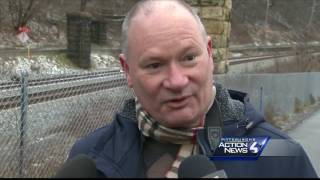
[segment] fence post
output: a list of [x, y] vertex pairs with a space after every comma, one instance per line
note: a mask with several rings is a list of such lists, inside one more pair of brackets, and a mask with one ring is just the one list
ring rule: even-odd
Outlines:
[[28, 73], [25, 71], [21, 71], [21, 101], [20, 108], [21, 112], [20, 121], [20, 135], [19, 156], [19, 174], [20, 178], [23, 178], [24, 176], [23, 169], [24, 171], [24, 159], [25, 133], [26, 128], [25, 128], [27, 117], [28, 99], [28, 90], [27, 92], [28, 84]]
[[262, 115], [264, 115], [263, 108], [263, 86], [261, 86], [260, 89], [260, 97], [259, 110]]

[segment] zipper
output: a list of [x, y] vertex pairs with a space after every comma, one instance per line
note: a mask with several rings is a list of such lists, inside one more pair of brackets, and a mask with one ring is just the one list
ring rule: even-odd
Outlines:
[[223, 125], [228, 125], [233, 124], [239, 122], [238, 120], [228, 119], [230, 120], [225, 120], [223, 121]]

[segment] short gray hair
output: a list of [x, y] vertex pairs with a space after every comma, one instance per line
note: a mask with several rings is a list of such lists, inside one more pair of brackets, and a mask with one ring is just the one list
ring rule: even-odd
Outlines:
[[[153, 9], [156, 4], [156, 2], [163, 1], [165, 0], [141, 0], [133, 6], [127, 14], [122, 24], [121, 45], [121, 51], [127, 58], [128, 52], [128, 32], [131, 22], [131, 21], [138, 13], [142, 11], [147, 16], [151, 13]], [[204, 38], [206, 41], [207, 33], [201, 20], [197, 13], [193, 10], [189, 4], [188, 4], [183, 0], [171, 0], [169, 1], [174, 1], [183, 8], [189, 12], [194, 18], [198, 24], [201, 32], [202, 32]]]

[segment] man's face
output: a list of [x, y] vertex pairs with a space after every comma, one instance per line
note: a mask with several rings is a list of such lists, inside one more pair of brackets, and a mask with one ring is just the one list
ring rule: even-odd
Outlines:
[[189, 13], [184, 10], [171, 13], [167, 12], [159, 13], [154, 13], [147, 17], [139, 15], [132, 20], [128, 35], [128, 56], [120, 55], [120, 61], [127, 75], [128, 86], [132, 87], [139, 101], [144, 109], [161, 124], [167, 127], [175, 128], [180, 127], [194, 127], [199, 125], [199, 121], [207, 111], [208, 107], [212, 100], [213, 63], [211, 57], [211, 42], [209, 37], [205, 39], [196, 22]]

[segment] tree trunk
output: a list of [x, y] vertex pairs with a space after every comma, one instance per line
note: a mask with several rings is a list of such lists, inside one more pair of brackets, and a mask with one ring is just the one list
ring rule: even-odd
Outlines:
[[85, 11], [87, 2], [87, 0], [81, 0], [80, 9], [80, 11]]
[[312, 24], [315, 11], [316, 4], [316, 0], [313, 0], [312, 7], [311, 8], [311, 12], [308, 22], [307, 27], [310, 27]]

